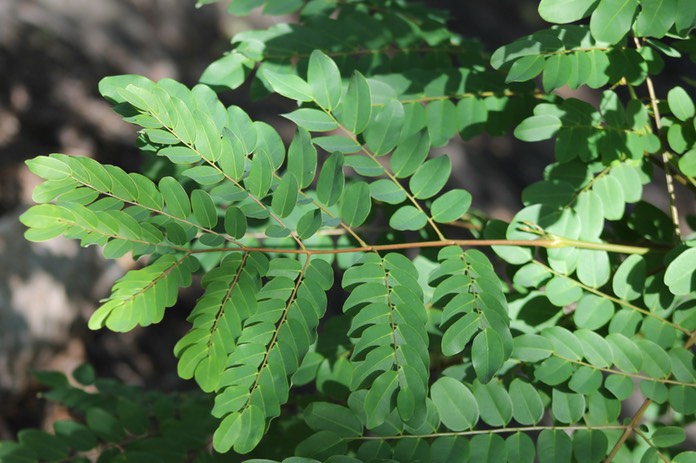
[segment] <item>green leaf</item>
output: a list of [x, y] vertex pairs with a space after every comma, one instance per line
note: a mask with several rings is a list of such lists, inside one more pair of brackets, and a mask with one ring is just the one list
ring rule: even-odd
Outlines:
[[578, 461], [589, 463], [599, 463], [604, 459], [608, 449], [608, 440], [606, 434], [600, 430], [586, 429], [578, 429], [573, 434], [573, 454]]
[[522, 425], [533, 425], [537, 423], [542, 419], [544, 412], [544, 407], [538, 392], [532, 385], [517, 378], [510, 383], [509, 389], [510, 397], [512, 404], [512, 411], [514, 419]]
[[367, 218], [370, 212], [372, 203], [370, 196], [370, 189], [367, 183], [362, 181], [350, 183], [346, 188], [342, 198], [340, 208], [340, 216], [348, 226], [353, 227], [360, 226]]
[[484, 125], [488, 118], [488, 109], [484, 101], [474, 96], [460, 99], [457, 105], [458, 126], [462, 140], [467, 140], [481, 133], [484, 129]]
[[536, 362], [548, 358], [553, 352], [554, 348], [552, 343], [548, 338], [535, 334], [524, 334], [514, 338], [513, 343], [513, 357], [526, 362]]
[[522, 121], [520, 125], [515, 128], [514, 135], [520, 140], [529, 142], [545, 140], [551, 138], [562, 127], [562, 121], [555, 116], [549, 115], [539, 115], [530, 117]]
[[269, 69], [264, 67], [261, 75], [268, 81], [273, 91], [281, 95], [294, 100], [302, 102], [311, 101], [313, 97], [312, 89], [308, 83], [298, 76], [294, 74], [283, 74], [274, 72]]
[[427, 222], [427, 215], [413, 206], [409, 205], [405, 205], [400, 208], [390, 217], [389, 224], [392, 228], [399, 230], [418, 230], [424, 227]]
[[203, 72], [199, 80], [202, 83], [212, 87], [221, 86], [227, 87], [231, 89], [235, 89], [242, 85], [246, 79], [249, 69], [253, 67], [253, 61], [242, 54], [233, 52], [224, 56], [210, 64]]
[[422, 165], [428, 154], [430, 149], [430, 139], [427, 131], [421, 131], [408, 137], [399, 144], [394, 151], [390, 159], [390, 167], [394, 174], [398, 178], [404, 178], [410, 176]]
[[321, 210], [317, 209], [306, 212], [299, 220], [297, 226], [297, 232], [300, 239], [304, 240], [309, 238], [318, 231], [322, 224]]
[[343, 455], [347, 453], [347, 445], [345, 439], [334, 432], [328, 431], [321, 431], [312, 435], [298, 444], [295, 450], [295, 454], [302, 457], [315, 457], [323, 459], [333, 455]]
[[56, 435], [64, 439], [67, 444], [72, 448], [79, 451], [88, 451], [94, 449], [98, 444], [97, 439], [93, 432], [88, 429], [84, 424], [71, 420], [60, 420], [53, 423], [53, 427]]
[[355, 71], [349, 82], [347, 90], [338, 114], [338, 119], [343, 127], [355, 134], [361, 134], [367, 127], [371, 117], [372, 110], [370, 89], [366, 79], [360, 72]]
[[223, 172], [232, 179], [236, 181], [240, 180], [244, 176], [245, 162], [244, 147], [241, 141], [227, 128], [223, 128], [222, 153], [218, 163]]
[[187, 193], [178, 181], [171, 177], [163, 177], [160, 181], [158, 186], [169, 212], [173, 215], [180, 218], [185, 219], [191, 214], [191, 205]]
[[479, 411], [476, 399], [472, 393], [465, 385], [453, 378], [447, 377], [441, 377], [431, 386], [430, 391], [431, 397], [438, 411], [440, 419], [445, 426], [449, 429], [456, 432], [471, 429], [476, 425], [479, 417]]
[[582, 193], [577, 196], [574, 208], [581, 226], [580, 238], [589, 241], [596, 241], [600, 236], [604, 227], [604, 218], [602, 202], [598, 194], [590, 190]]
[[598, 195], [602, 203], [602, 208], [606, 219], [613, 220], [618, 220], [623, 217], [625, 205], [625, 200], [622, 186], [617, 179], [611, 176], [603, 176], [595, 181], [592, 191]]
[[565, 54], [556, 54], [548, 58], [544, 66], [542, 83], [544, 90], [548, 93], [567, 84], [570, 78], [572, 69], [571, 62]]
[[73, 378], [81, 384], [84, 385], [90, 385], [94, 384], [96, 374], [93, 366], [87, 363], [84, 363], [73, 370], [72, 373]]
[[540, 463], [570, 463], [572, 455], [572, 444], [571, 439], [563, 430], [547, 429], [540, 432], [537, 442], [537, 453]]
[[364, 405], [367, 416], [366, 428], [373, 429], [383, 423], [394, 408], [395, 403], [394, 394], [398, 387], [398, 375], [396, 371], [389, 370], [382, 373], [373, 383], [366, 396]]
[[564, 24], [574, 22], [589, 15], [593, 7], [597, 2], [597, 0], [542, 0], [539, 5], [538, 10], [540, 15], [545, 21], [553, 23]]
[[161, 145], [175, 145], [180, 142], [179, 138], [174, 134], [167, 130], [159, 129], [146, 129], [142, 132], [147, 138], [150, 142]]
[[696, 410], [696, 389], [691, 386], [676, 385], [671, 387], [669, 391], [669, 403], [675, 412], [687, 415], [693, 414]]
[[272, 208], [277, 215], [282, 218], [286, 217], [291, 214], [297, 204], [299, 186], [295, 175], [291, 173], [286, 173], [282, 178], [273, 194], [271, 205]]
[[476, 435], [471, 439], [470, 444], [471, 451], [469, 461], [473, 462], [492, 463], [506, 461], [506, 447], [503, 438], [496, 434], [489, 433], [481, 435]]
[[610, 79], [609, 71], [610, 65], [610, 61], [606, 52], [602, 50], [591, 50], [586, 53], [587, 59], [589, 66], [589, 74], [585, 81], [588, 87], [595, 89], [603, 87]]
[[681, 87], [678, 86], [673, 88], [668, 92], [667, 99], [669, 107], [674, 116], [683, 121], [687, 121], [692, 118], [693, 118], [696, 111], [693, 101], [688, 93]]
[[20, 444], [30, 449], [39, 459], [48, 461], [61, 460], [67, 457], [69, 449], [67, 444], [60, 438], [42, 431], [34, 429], [23, 429], [18, 432], [17, 438]]
[[399, 204], [407, 199], [407, 194], [403, 187], [400, 184], [389, 179], [379, 179], [369, 184], [370, 194], [375, 200], [384, 202], [390, 204]]
[[273, 167], [271, 163], [271, 159], [265, 153], [257, 152], [252, 159], [249, 171], [249, 175], [244, 179], [244, 184], [250, 193], [257, 198], [262, 198], [266, 196], [272, 184], [273, 178]]
[[471, 194], [465, 190], [456, 189], [449, 191], [436, 199], [430, 207], [430, 211], [435, 222], [446, 223], [453, 222], [461, 218], [468, 211], [471, 204]]
[[193, 212], [197, 222], [203, 227], [211, 229], [214, 228], [218, 220], [217, 209], [209, 193], [203, 190], [194, 190], [191, 194], [191, 204]]
[[350, 409], [336, 404], [316, 401], [311, 403], [304, 411], [304, 417], [305, 421], [309, 427], [316, 431], [326, 430], [334, 432], [343, 437], [359, 437], [362, 433], [362, 426], [360, 422]]
[[426, 199], [431, 197], [438, 193], [444, 186], [449, 179], [451, 171], [451, 161], [447, 155], [443, 155], [427, 161], [419, 167], [409, 181], [409, 187], [414, 196], [419, 199]]
[[554, 418], [562, 423], [569, 424], [575, 423], [579, 421], [584, 413], [585, 409], [585, 400], [584, 395], [575, 393], [567, 393], [563, 392], [558, 389], [554, 389], [552, 395], [552, 410]]
[[600, 0], [599, 4], [592, 14], [590, 22], [590, 29], [594, 38], [598, 40], [614, 44], [618, 43], [630, 30], [638, 4], [638, 0]]
[[[492, 250], [502, 259], [507, 262], [516, 265], [524, 264], [532, 260], [532, 251], [528, 248], [517, 246], [492, 246]], [[505, 241], [509, 224], [499, 220], [489, 220], [484, 231], [484, 237], [487, 239], [501, 239]], [[536, 268], [525, 275], [534, 274], [538, 274], [540, 267], [535, 264], [529, 264]]]
[[561, 356], [572, 361], [579, 361], [583, 356], [583, 346], [574, 333], [560, 326], [551, 326], [542, 330], [541, 334], [550, 340], [554, 347], [554, 354]]
[[266, 0], [265, 6], [262, 13], [269, 15], [283, 15], [293, 13], [302, 7], [304, 3], [303, 0]]
[[328, 206], [335, 204], [341, 196], [345, 182], [345, 178], [343, 173], [344, 157], [339, 151], [329, 156], [324, 163], [320, 172], [317, 184], [317, 196], [320, 201]]
[[655, 381], [642, 381], [640, 384], [640, 391], [645, 397], [650, 399], [656, 403], [661, 404], [665, 403], [669, 397], [669, 389], [662, 383]]
[[636, 343], [640, 349], [643, 358], [642, 369], [647, 375], [653, 378], [667, 378], [671, 373], [671, 361], [669, 356], [665, 350], [653, 341], [646, 339], [641, 339], [636, 341]]
[[649, 36], [659, 38], [663, 37], [667, 33], [674, 23], [677, 15], [678, 4], [678, 0], [643, 0], [641, 3], [641, 11], [636, 19], [635, 29], [638, 36]]
[[267, 134], [270, 139], [277, 135], [272, 129], [268, 130], [265, 125], [253, 122], [246, 112], [242, 108], [232, 105], [227, 108], [229, 124], [229, 129], [223, 130], [223, 134], [230, 136], [239, 142], [234, 146], [239, 146], [242, 155], [245, 156], [251, 154], [257, 146], [261, 148], [263, 144], [261, 142], [262, 135]]
[[643, 257], [636, 255], [631, 255], [626, 258], [618, 268], [614, 274], [612, 283], [613, 291], [619, 298], [629, 301], [637, 299], [640, 296], [645, 285], [646, 273], [646, 263]]
[[319, 50], [314, 50], [310, 56], [309, 61], [307, 75], [308, 84], [311, 88], [314, 100], [319, 106], [328, 111], [333, 110], [338, 104], [341, 98], [342, 85], [341, 74], [335, 62], [325, 54]]
[[224, 174], [214, 167], [202, 165], [193, 167], [182, 172], [181, 174], [190, 178], [201, 185], [213, 185], [219, 183], [224, 178]]
[[459, 319], [446, 330], [442, 337], [441, 346], [443, 354], [447, 356], [453, 356], [463, 351], [471, 339], [480, 329], [480, 316], [476, 313], [468, 313]]
[[31, 172], [46, 180], [58, 180], [66, 178], [72, 174], [72, 170], [69, 165], [55, 157], [40, 156], [33, 159], [27, 160], [26, 164]]
[[611, 319], [615, 312], [615, 307], [612, 301], [592, 294], [586, 294], [579, 302], [573, 315], [573, 319], [577, 327], [592, 330], [596, 330], [607, 324]]
[[240, 208], [231, 205], [225, 212], [224, 225], [225, 232], [236, 239], [240, 239], [245, 235], [247, 228], [247, 222], [246, 217]]
[[329, 136], [315, 137], [311, 140], [315, 144], [326, 151], [331, 153], [335, 152], [339, 152], [346, 154], [356, 153], [362, 150], [362, 146], [353, 139], [337, 135], [333, 135]]
[[481, 419], [491, 426], [502, 427], [506, 426], [512, 418], [513, 414], [513, 405], [509, 395], [502, 384], [497, 381], [492, 381], [486, 384], [482, 384], [475, 379], [473, 393], [480, 411]]
[[586, 366], [580, 366], [572, 376], [567, 386], [573, 391], [585, 395], [594, 393], [601, 387], [603, 379], [602, 373], [598, 370], [594, 368]]
[[404, 109], [402, 104], [397, 100], [390, 100], [378, 111], [372, 113], [372, 120], [364, 132], [365, 141], [367, 146], [374, 154], [378, 156], [386, 154], [392, 150], [397, 145], [404, 119]]
[[584, 284], [593, 288], [598, 288], [602, 286], [608, 281], [611, 276], [611, 271], [608, 253], [605, 251], [600, 251], [585, 249], [578, 250], [577, 273], [578, 279]]
[[244, 454], [249, 452], [255, 448], [263, 435], [265, 428], [265, 421], [263, 413], [256, 405], [251, 405], [241, 413], [235, 412], [229, 415], [220, 423], [213, 436], [213, 446], [215, 450], [221, 453], [225, 453], [232, 448], [238, 453]]
[[508, 461], [512, 461], [522, 463], [533, 463], [535, 460], [535, 448], [534, 441], [527, 434], [520, 432], [516, 432], [506, 439], [505, 443], [507, 452]]
[[448, 100], [437, 100], [429, 103], [426, 107], [426, 115], [428, 131], [429, 132], [432, 146], [436, 147], [446, 145], [457, 132], [458, 126], [457, 113], [457, 109], [452, 101]]
[[696, 291], [696, 248], [690, 248], [680, 254], [668, 266], [664, 276], [664, 283], [668, 286], [671, 293], [680, 296], [687, 295]]
[[154, 82], [145, 77], [137, 75], [119, 75], [117, 76], [109, 76], [104, 78], [100, 81], [98, 86], [100, 94], [105, 98], [111, 102], [118, 103], [123, 103], [125, 100], [119, 95], [119, 90], [127, 87], [131, 85], [148, 89], [152, 89], [154, 86]]
[[298, 129], [289, 147], [287, 157], [288, 171], [294, 174], [301, 188], [306, 188], [312, 183], [317, 169], [317, 152], [312, 143], [310, 134], [305, 129]]
[[654, 445], [661, 448], [673, 447], [682, 443], [686, 440], [686, 435], [685, 431], [682, 427], [672, 426], [664, 426], [656, 429], [650, 437], [651, 440]]
[[684, 153], [679, 159], [678, 164], [681, 171], [686, 175], [692, 177], [696, 177], [696, 148], [692, 148]]
[[321, 132], [330, 131], [338, 128], [338, 124], [331, 116], [320, 110], [309, 108], [301, 108], [289, 113], [282, 115], [296, 124], [300, 127], [310, 131]]
[[472, 350], [472, 358], [474, 369], [478, 378], [481, 383], [488, 383], [502, 366], [505, 360], [503, 341], [494, 328], [488, 328], [480, 332], [473, 341]]
[[196, 123], [195, 149], [203, 159], [210, 163], [217, 162], [220, 158], [222, 149], [221, 134], [211, 117], [199, 111], [195, 111], [194, 116]]
[[442, 436], [436, 438], [431, 445], [431, 459], [432, 463], [464, 463], [468, 461], [469, 451], [469, 441], [466, 439], [459, 436]]
[[615, 365], [625, 372], [636, 373], [640, 371], [643, 361], [641, 352], [633, 341], [624, 335], [617, 333], [612, 333], [605, 337], [612, 349]]
[[122, 426], [114, 416], [108, 412], [100, 408], [93, 407], [86, 410], [85, 417], [87, 427], [102, 439], [110, 442], [117, 441], [123, 438], [125, 434]]
[[511, 67], [506, 78], [506, 83], [515, 82], [522, 82], [530, 80], [539, 75], [544, 68], [545, 62], [545, 57], [541, 55], [531, 55], [529, 56], [525, 56], [515, 61], [514, 62]]
[[678, 13], [676, 19], [675, 24], [677, 31], [681, 34], [685, 34], [694, 27], [694, 23], [696, 20], [696, 14], [690, 4], [688, 0], [678, 0]]

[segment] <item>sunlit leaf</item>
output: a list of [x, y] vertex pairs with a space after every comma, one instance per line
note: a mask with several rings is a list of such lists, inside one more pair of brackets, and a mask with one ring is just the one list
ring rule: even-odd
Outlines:
[[542, 0], [538, 7], [540, 16], [546, 21], [561, 24], [573, 22], [583, 18], [589, 14], [592, 8], [597, 2], [597, 0]]
[[590, 27], [592, 34], [596, 39], [614, 44], [619, 42], [629, 31], [638, 5], [637, 0], [601, 0], [592, 14], [590, 22]]

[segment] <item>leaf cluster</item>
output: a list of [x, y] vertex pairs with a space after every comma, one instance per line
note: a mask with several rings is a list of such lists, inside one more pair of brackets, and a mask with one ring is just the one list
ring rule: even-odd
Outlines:
[[[213, 452], [194, 461], [248, 455], [258, 462], [485, 461], [694, 461], [694, 452], [681, 452], [685, 427], [696, 414], [696, 374], [693, 350], [696, 326], [696, 240], [684, 234], [672, 184], [680, 181], [689, 195], [696, 191], [696, 123], [691, 79], [659, 96], [654, 85], [667, 60], [694, 63], [696, 15], [688, 0], [541, 0], [538, 13], [553, 25], [486, 55], [479, 44], [448, 31], [445, 14], [403, 1], [304, 1], [236, 0], [228, 7], [231, 14], [246, 14], [258, 6], [267, 14], [299, 13], [299, 22], [235, 35], [230, 52], [209, 66], [191, 90], [170, 78], [154, 82], [137, 75], [106, 77], [99, 91], [127, 121], [140, 127], [138, 146], [172, 173], [151, 178], [84, 158], [55, 154], [28, 161], [30, 170], [45, 180], [34, 192], [35, 205], [21, 217], [31, 241], [63, 235], [102, 248], [109, 259], [131, 254], [147, 264], [124, 275], [89, 321], [90, 328], [125, 331], [159, 322], [177, 299], [178, 289], [199, 281], [203, 292], [189, 316], [190, 329], [175, 346], [179, 377], [193, 380], [212, 402], [202, 432], [209, 437]], [[523, 142], [554, 140], [555, 161], [522, 194], [522, 207], [508, 223], [471, 211], [472, 195], [454, 182], [452, 156], [432, 153], [456, 137], [498, 136], [510, 131]], [[286, 142], [268, 123], [253, 120], [241, 107], [224, 105], [217, 95], [250, 82], [253, 97], [276, 93], [294, 102], [297, 108], [283, 116], [297, 127]], [[644, 187], [661, 175], [671, 206], [667, 213], [647, 200]], [[33, 441], [20, 437], [19, 443], [0, 443], [0, 461], [18, 461]], [[129, 445], [103, 451], [100, 461], [132, 460]], [[597, 88], [596, 106], [557, 89]], [[644, 405], [625, 420], [628, 399], [638, 396]], [[141, 432], [126, 427], [128, 441], [141, 442]], [[59, 438], [43, 432], [40, 442]], [[82, 413], [81, 401], [67, 404]]]

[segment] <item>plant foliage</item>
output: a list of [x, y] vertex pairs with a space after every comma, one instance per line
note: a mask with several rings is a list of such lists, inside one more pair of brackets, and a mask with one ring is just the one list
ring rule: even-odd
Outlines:
[[[667, 61], [688, 63], [696, 58], [696, 11], [691, 0], [540, 0], [539, 13], [551, 26], [487, 54], [479, 44], [449, 31], [445, 13], [404, 1], [234, 0], [228, 12], [242, 16], [258, 6], [271, 15], [298, 13], [299, 22], [236, 34], [230, 52], [209, 66], [193, 89], [167, 78], [157, 82], [133, 75], [106, 77], [99, 91], [127, 121], [141, 127], [137, 144], [171, 174], [147, 177], [85, 158], [54, 154], [28, 161], [30, 169], [45, 180], [34, 192], [35, 205], [22, 216], [28, 240], [44, 240], [61, 235], [102, 247], [108, 259], [130, 254], [148, 265], [124, 275], [89, 321], [90, 328], [123, 331], [160, 322], [177, 299], [178, 289], [199, 281], [203, 292], [188, 318], [190, 329], [175, 346], [179, 377], [194, 380], [206, 396], [182, 401], [97, 381], [97, 394], [69, 387], [64, 377], [43, 376], [53, 398], [74, 409], [77, 421], [57, 422], [54, 433], [24, 430], [17, 443], [0, 443], [0, 461], [85, 461], [85, 452], [99, 448], [101, 461], [205, 461], [368, 462], [502, 462], [695, 461], [696, 453], [680, 450], [696, 411], [696, 375], [693, 346], [696, 336], [696, 240], [682, 234], [673, 183], [685, 184], [684, 195], [696, 192], [696, 126], [692, 79], [663, 92], [654, 86]], [[510, 131], [523, 142], [554, 140], [555, 160], [522, 194], [523, 206], [508, 224], [470, 211], [471, 194], [453, 184], [451, 156], [430, 153], [455, 137], [500, 136]], [[284, 116], [298, 127], [286, 143], [272, 126], [220, 101], [218, 93], [235, 90], [248, 81], [254, 97], [276, 93], [297, 104]], [[655, 178], [671, 202], [666, 213], [644, 198], [644, 187]], [[598, 105], [557, 91], [561, 89], [597, 88]], [[643, 401], [638, 411], [626, 405], [632, 396]]]

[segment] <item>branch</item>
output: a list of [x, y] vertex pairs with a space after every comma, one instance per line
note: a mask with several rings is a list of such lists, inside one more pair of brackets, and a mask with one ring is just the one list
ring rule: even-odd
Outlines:
[[339, 254], [365, 252], [373, 252], [453, 246], [468, 247], [511, 246], [554, 248], [573, 247], [583, 249], [599, 250], [616, 253], [644, 255], [653, 250], [652, 248], [608, 243], [598, 243], [573, 240], [551, 235], [550, 239], [523, 240], [483, 239], [463, 239], [432, 241], [399, 243], [378, 245], [371, 245], [348, 248], [318, 248], [310, 249], [284, 248], [250, 247], [246, 246], [217, 248], [197, 250], [190, 250], [190, 254], [210, 252], [254, 252], [319, 255], [324, 254]]

